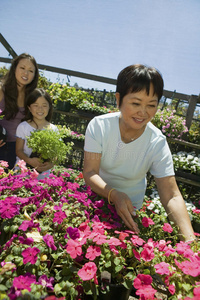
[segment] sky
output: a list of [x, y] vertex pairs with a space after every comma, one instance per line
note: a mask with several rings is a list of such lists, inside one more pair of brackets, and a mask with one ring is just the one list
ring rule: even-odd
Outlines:
[[[200, 0], [80, 0], [0, 0], [0, 32], [18, 55], [26, 51], [34, 56], [38, 63], [116, 79], [119, 72], [125, 67], [132, 64], [139, 63], [155, 67], [161, 72], [165, 83], [165, 90], [175, 91], [179, 93], [199, 95], [200, 91]], [[51, 72], [46, 72], [45, 77], [56, 82], [58, 78], [65, 83], [69, 79], [71, 85], [77, 84], [86, 88], [103, 89], [115, 91], [115, 86], [74, 77], [60, 76]], [[5, 48], [0, 44], [0, 56], [11, 58]], [[9, 64], [2, 63], [0, 66], [5, 66], [9, 68]]]

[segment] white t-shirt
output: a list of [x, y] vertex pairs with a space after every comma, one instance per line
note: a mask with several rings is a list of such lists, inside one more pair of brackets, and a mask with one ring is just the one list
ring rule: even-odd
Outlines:
[[[23, 121], [25, 122], [20, 123], [17, 128], [16, 133], [16, 137], [23, 139], [25, 141], [24, 146], [24, 152], [29, 158], [31, 154], [32, 153], [32, 149], [27, 146], [27, 136], [28, 138], [31, 134], [31, 132], [36, 130], [35, 128], [30, 125], [27, 121]], [[49, 126], [49, 128], [54, 130], [56, 131], [59, 129], [55, 125], [50, 123]], [[42, 176], [43, 173], [46, 175], [48, 174], [50, 173], [49, 170], [44, 172], [39, 175], [40, 177], [38, 179], [44, 178]], [[17, 164], [20, 159], [19, 157], [16, 157], [16, 163], [14, 164]]]
[[119, 120], [120, 112], [116, 112], [98, 116], [92, 119], [88, 125], [85, 136], [85, 143], [84, 150], [88, 152], [100, 153], [102, 154], [99, 174], [106, 183], [119, 190], [126, 193], [131, 199], [133, 204], [137, 209], [141, 208], [145, 193], [147, 183], [146, 182], [146, 175], [148, 171], [154, 176], [158, 178], [174, 175], [173, 161], [170, 150], [165, 137], [159, 129], [154, 126], [151, 122], [148, 123], [142, 135], [136, 140], [126, 144], [121, 139], [119, 124]]

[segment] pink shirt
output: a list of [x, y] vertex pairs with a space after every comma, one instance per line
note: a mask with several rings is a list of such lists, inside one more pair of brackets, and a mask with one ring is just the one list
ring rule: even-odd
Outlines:
[[[16, 130], [17, 126], [21, 123], [21, 121], [24, 117], [24, 111], [25, 111], [24, 107], [19, 107], [19, 110], [15, 117], [16, 118], [12, 118], [9, 120], [4, 119], [0, 120], [0, 125], [1, 125], [6, 129], [7, 133], [7, 142], [15, 142], [16, 140]], [[0, 100], [0, 110], [4, 111], [5, 107], [5, 99], [3, 98], [1, 102]]]

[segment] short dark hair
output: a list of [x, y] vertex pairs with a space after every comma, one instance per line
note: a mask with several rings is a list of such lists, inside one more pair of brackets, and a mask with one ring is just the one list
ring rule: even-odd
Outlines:
[[130, 93], [134, 92], [138, 92], [145, 89], [147, 93], [148, 96], [149, 94], [150, 86], [151, 82], [153, 84], [154, 92], [158, 97], [158, 103], [161, 98], [163, 94], [163, 90], [164, 84], [162, 76], [159, 71], [155, 68], [146, 66], [141, 64], [134, 64], [136, 65], [131, 65], [123, 69], [119, 74], [117, 78], [117, 83], [116, 92], [120, 93], [119, 107], [121, 106], [124, 96]]
[[53, 111], [53, 106], [51, 98], [49, 94], [42, 88], [37, 88], [29, 94], [27, 99], [25, 103], [25, 119], [23, 120], [33, 120], [33, 117], [28, 107], [32, 104], [36, 102], [39, 97], [44, 97], [47, 101], [49, 104], [49, 110], [48, 114], [45, 119], [49, 122], [50, 120], [51, 122]]

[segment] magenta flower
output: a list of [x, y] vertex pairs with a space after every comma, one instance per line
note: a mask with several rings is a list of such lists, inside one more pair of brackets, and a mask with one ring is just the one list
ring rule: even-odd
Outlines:
[[62, 223], [65, 218], [66, 220], [67, 215], [66, 217], [66, 213], [60, 210], [61, 211], [59, 211], [54, 214], [54, 217], [53, 222], [58, 222], [56, 223], [61, 224]]
[[156, 273], [163, 275], [166, 274], [164, 275], [169, 275], [170, 273], [169, 268], [169, 264], [164, 262], [162, 262], [160, 263], [155, 265], [154, 268], [156, 269]]
[[150, 225], [154, 225], [155, 224], [151, 218], [143, 217], [142, 221], [142, 225], [145, 227], [149, 227]]
[[57, 250], [57, 246], [56, 248], [54, 241], [53, 236], [52, 236], [48, 234], [46, 234], [43, 238], [44, 242], [48, 245], [47, 246], [53, 250]]
[[34, 242], [33, 238], [24, 238], [23, 236], [19, 236], [19, 242], [22, 244], [30, 245], [34, 243]]
[[1, 218], [6, 219], [10, 219], [14, 217], [14, 216], [19, 214], [19, 210], [18, 206], [15, 206], [17, 205], [11, 203], [11, 201], [10, 201], [5, 200], [0, 202], [0, 214]]
[[23, 263], [25, 264], [29, 262], [32, 264], [35, 264], [37, 260], [38, 256], [37, 258], [37, 254], [41, 251], [38, 248], [34, 247], [32, 248], [30, 247], [22, 251], [22, 255], [24, 259], [23, 258]]
[[68, 233], [70, 238], [74, 240], [79, 238], [80, 237], [80, 233], [78, 229], [79, 228], [72, 228], [71, 226], [67, 228], [67, 233]]
[[93, 260], [97, 257], [101, 255], [101, 251], [100, 247], [94, 246], [90, 246], [87, 250], [86, 257], [87, 259], [92, 260]]
[[20, 290], [27, 289], [30, 293], [31, 289], [31, 284], [35, 284], [36, 282], [36, 278], [35, 276], [28, 273], [24, 274], [26, 275], [21, 275], [17, 277], [14, 278], [13, 283], [13, 287]]
[[163, 230], [163, 231], [171, 233], [173, 230], [173, 229], [169, 223], [164, 223], [163, 228], [162, 226]]
[[79, 277], [84, 281], [90, 280], [94, 278], [96, 274], [97, 270], [96, 264], [93, 262], [89, 262], [85, 264], [78, 272]]
[[51, 277], [48, 279], [49, 278], [45, 275], [43, 275], [39, 277], [38, 283], [43, 286], [49, 288], [51, 290], [55, 289], [53, 287], [54, 279], [55, 278]]
[[82, 254], [82, 246], [76, 241], [71, 239], [69, 240], [68, 240], [66, 248], [67, 254], [68, 252], [73, 259]]

